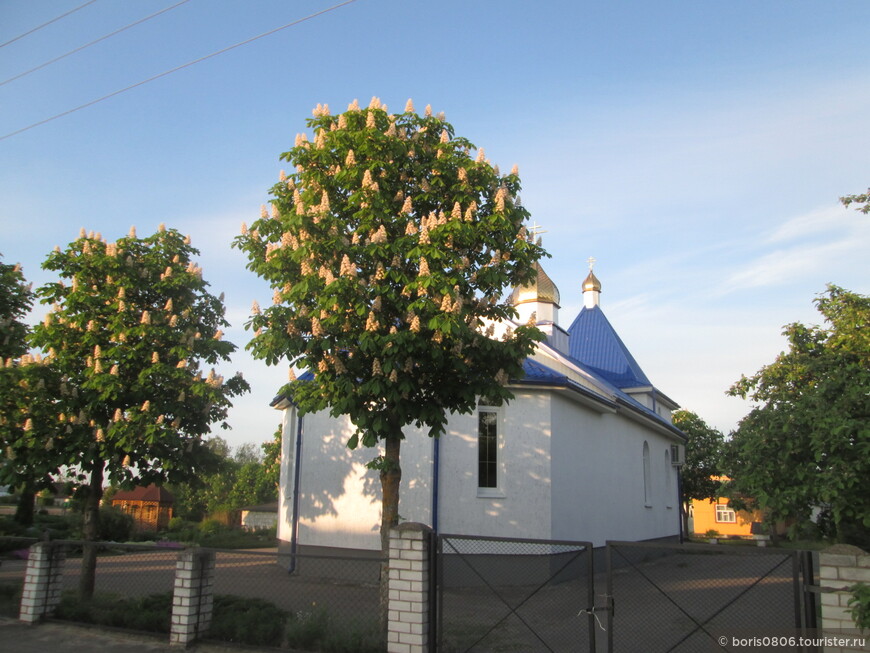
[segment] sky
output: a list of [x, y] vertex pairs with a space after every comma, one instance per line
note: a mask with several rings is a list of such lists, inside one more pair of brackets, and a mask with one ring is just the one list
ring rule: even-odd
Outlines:
[[[140, 236], [155, 232], [161, 222], [191, 236], [212, 292], [226, 295], [229, 340], [240, 346], [223, 375], [241, 371], [253, 387], [230, 411], [231, 431], [214, 431], [233, 445], [270, 440], [281, 417], [268, 405], [288, 376], [286, 366], [268, 367], [244, 351], [251, 334], [244, 329], [253, 299], [268, 305], [272, 291], [246, 268], [244, 254], [229, 247], [242, 221], [255, 221], [284, 163], [280, 160], [319, 102], [339, 113], [356, 98], [365, 106], [374, 95], [399, 113], [411, 97], [419, 111], [429, 104], [504, 171], [519, 165], [523, 204], [544, 230], [543, 244], [552, 257], [542, 264], [561, 291], [560, 325], [567, 328], [583, 304], [580, 287], [592, 256], [602, 286], [601, 307], [656, 388], [727, 434], [751, 406], [725, 393], [742, 374], [751, 375], [786, 348], [782, 327], [791, 322], [820, 323], [813, 301], [829, 283], [870, 295], [870, 217], [840, 206], [839, 196], [864, 192], [870, 184], [870, 51], [866, 35], [870, 4], [864, 0], [829, 3], [783, 0], [715, 2], [453, 0], [249, 1], [214, 0], [64, 1], [0, 0], [0, 252], [5, 263], [19, 263], [36, 288], [54, 278], [40, 266], [55, 244], [65, 248], [85, 227], [115, 241], [135, 225]], [[18, 79], [7, 80], [177, 3], [176, 7]], [[191, 62], [286, 25], [282, 30], [196, 63]], [[21, 38], [15, 38], [79, 6], [78, 10]], [[41, 305], [30, 316], [35, 324], [45, 312]]]

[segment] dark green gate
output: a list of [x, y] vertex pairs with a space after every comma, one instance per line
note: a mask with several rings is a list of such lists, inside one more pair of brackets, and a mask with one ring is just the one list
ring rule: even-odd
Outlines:
[[589, 542], [554, 541], [447, 535], [438, 535], [434, 559], [436, 570], [436, 650], [446, 653], [513, 651], [562, 652], [595, 651], [593, 571], [592, 548]]

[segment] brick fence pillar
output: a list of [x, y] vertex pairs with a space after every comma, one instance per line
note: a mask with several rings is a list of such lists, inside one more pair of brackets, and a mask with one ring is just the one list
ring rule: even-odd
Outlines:
[[430, 607], [429, 602], [429, 552], [431, 528], [423, 524], [408, 521], [390, 530], [388, 639], [387, 648], [388, 653], [424, 653], [428, 651]]
[[187, 647], [209, 629], [211, 621], [213, 601], [213, 588], [215, 568], [215, 555], [214, 551], [188, 550], [179, 554], [177, 561], [173, 596], [170, 639], [170, 645]]
[[851, 592], [847, 589], [859, 582], [870, 584], [870, 554], [854, 546], [839, 544], [819, 553], [819, 584], [824, 591], [821, 596], [822, 636], [848, 638], [854, 635], [864, 639], [864, 646], [824, 646], [825, 653], [870, 652], [870, 632], [859, 633], [847, 605]]
[[61, 545], [57, 545], [46, 542], [40, 542], [32, 545], [29, 551], [19, 615], [20, 620], [29, 623], [33, 623], [51, 614], [61, 598], [62, 584], [62, 575], [65, 558], [65, 548]]

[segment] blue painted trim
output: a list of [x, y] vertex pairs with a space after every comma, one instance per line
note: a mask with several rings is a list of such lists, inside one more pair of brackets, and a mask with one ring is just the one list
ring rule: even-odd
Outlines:
[[291, 530], [291, 558], [288, 573], [293, 573], [296, 568], [296, 556], [298, 548], [299, 499], [299, 493], [301, 470], [301, 445], [303, 429], [303, 419], [301, 415], [297, 417], [297, 427], [295, 447], [294, 474], [293, 515]]
[[432, 526], [434, 533], [438, 534], [439, 526], [439, 498], [440, 464], [440, 437], [434, 438], [433, 459], [433, 477], [432, 500]]

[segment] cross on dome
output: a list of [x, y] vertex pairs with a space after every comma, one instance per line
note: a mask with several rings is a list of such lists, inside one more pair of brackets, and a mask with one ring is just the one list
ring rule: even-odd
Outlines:
[[535, 242], [540, 235], [540, 234], [547, 233], [547, 230], [545, 230], [539, 225], [535, 222], [530, 228], [529, 233], [529, 238], [531, 242]]

